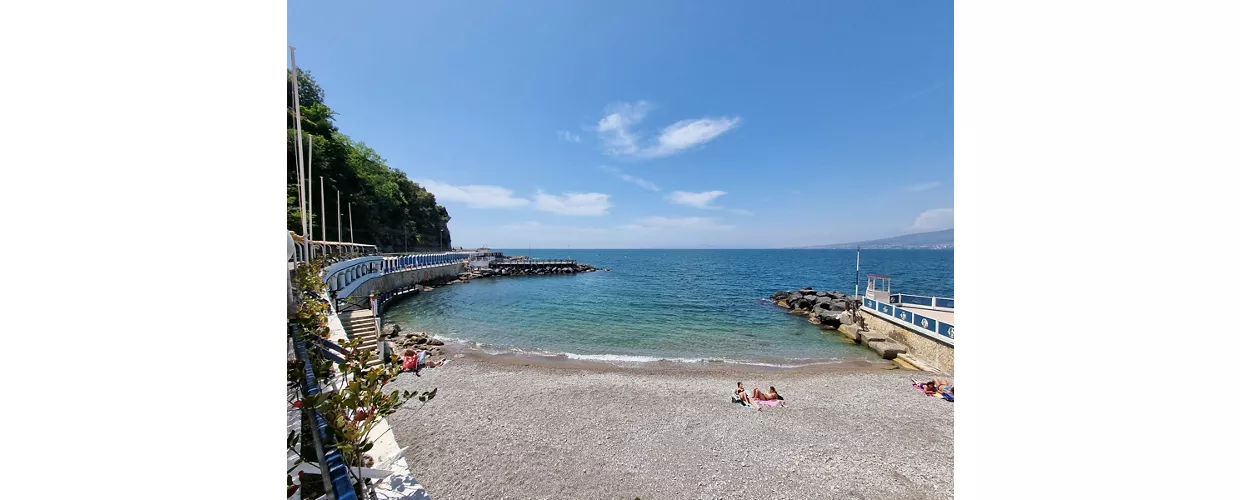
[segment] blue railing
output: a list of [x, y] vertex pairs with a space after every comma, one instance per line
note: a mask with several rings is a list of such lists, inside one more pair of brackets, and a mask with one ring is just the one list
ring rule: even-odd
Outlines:
[[918, 309], [914, 308], [906, 309], [900, 307], [898, 303], [882, 303], [866, 296], [863, 300], [862, 306], [871, 312], [907, 326], [913, 330], [928, 334], [932, 334], [954, 340], [954, 325], [918, 313]]
[[[324, 478], [324, 487], [338, 500], [358, 500], [342, 454], [336, 446], [334, 437], [327, 431], [328, 427], [327, 421], [313, 408], [306, 404], [302, 409], [310, 419], [313, 439], [320, 471]], [[301, 390], [303, 397], [315, 396], [321, 393], [307, 350], [305, 341], [296, 327], [289, 325], [290, 334], [293, 340], [294, 350], [297, 357], [303, 364], [304, 373]]]

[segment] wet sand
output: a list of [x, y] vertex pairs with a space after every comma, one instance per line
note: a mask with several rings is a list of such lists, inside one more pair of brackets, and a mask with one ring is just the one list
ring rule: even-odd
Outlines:
[[[492, 355], [457, 347], [449, 350], [450, 365], [424, 371], [421, 377], [403, 373], [390, 388], [421, 391], [438, 388], [437, 398], [424, 405], [414, 402], [388, 419], [401, 446], [411, 446], [407, 459], [413, 474], [436, 500], [471, 498], [852, 498], [951, 498], [953, 485], [953, 403], [924, 396], [912, 388], [909, 377], [930, 378], [926, 373], [897, 369], [889, 363], [854, 363], [785, 368], [719, 363], [653, 362], [623, 366], [609, 363], [540, 356]], [[788, 405], [756, 411], [728, 402], [737, 380], [747, 388], [776, 386]]]

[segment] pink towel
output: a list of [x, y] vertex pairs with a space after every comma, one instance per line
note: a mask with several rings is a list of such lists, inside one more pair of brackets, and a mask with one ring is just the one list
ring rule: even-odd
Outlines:
[[757, 400], [758, 403], [766, 406], [773, 407], [777, 406], [779, 402], [778, 400]]

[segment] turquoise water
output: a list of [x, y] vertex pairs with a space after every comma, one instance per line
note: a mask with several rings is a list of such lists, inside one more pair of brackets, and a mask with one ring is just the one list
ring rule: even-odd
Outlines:
[[[569, 258], [611, 270], [577, 275], [488, 278], [436, 289], [393, 304], [385, 314], [385, 321], [400, 324], [404, 329], [429, 332], [438, 337], [474, 343], [486, 350], [565, 354], [572, 358], [625, 361], [682, 360], [716, 360], [789, 366], [807, 363], [878, 359], [871, 351], [846, 341], [836, 333], [823, 330], [765, 300], [775, 291], [811, 286], [816, 289], [854, 291], [855, 251], [835, 250], [504, 250], [506, 255], [531, 255], [538, 258]], [[953, 251], [909, 250], [863, 251], [860, 288], [867, 273], [892, 276], [892, 291], [923, 295], [953, 296]]]

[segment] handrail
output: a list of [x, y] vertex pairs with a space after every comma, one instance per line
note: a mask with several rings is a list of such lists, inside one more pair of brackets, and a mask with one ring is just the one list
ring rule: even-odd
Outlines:
[[[906, 304], [923, 306], [942, 309], [954, 309], [954, 298], [933, 296], [927, 296], [898, 293], [891, 295], [889, 303], [902, 305]], [[918, 300], [908, 300], [908, 298], [914, 298]]]
[[[307, 405], [302, 408], [310, 418], [315, 451], [320, 465], [320, 471], [326, 468], [327, 474], [323, 475], [324, 487], [330, 497], [339, 500], [358, 500], [342, 454], [337, 448], [334, 437], [327, 432], [328, 426], [327, 421], [312, 407]], [[303, 362], [304, 373], [301, 390], [303, 397], [317, 396], [321, 392], [310, 361], [304, 340], [296, 327], [289, 324], [290, 333], [293, 339], [295, 355]]]

